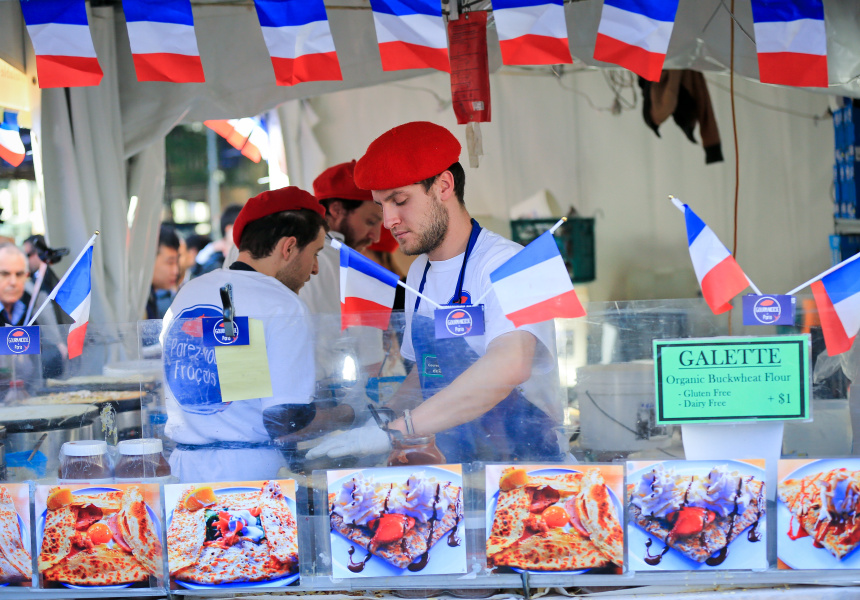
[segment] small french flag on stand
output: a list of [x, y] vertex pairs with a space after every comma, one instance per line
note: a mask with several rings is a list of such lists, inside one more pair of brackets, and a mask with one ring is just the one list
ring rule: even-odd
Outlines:
[[748, 279], [730, 252], [721, 242], [713, 231], [685, 204], [672, 197], [673, 203], [684, 212], [690, 257], [705, 300], [715, 315], [731, 310], [730, 300], [750, 285]]
[[827, 46], [823, 5], [821, 0], [752, 0], [752, 8], [759, 67], [759, 78], [762, 83], [807, 87], [828, 87]]
[[99, 65], [88, 24], [85, 0], [20, 0], [22, 12], [35, 52], [39, 88], [98, 86], [104, 74]]
[[371, 3], [383, 71], [429, 68], [450, 73], [450, 65], [448, 56], [446, 28], [442, 15], [440, 0], [371, 0]]
[[386, 330], [388, 326], [399, 279], [397, 275], [336, 240], [331, 240], [332, 247], [340, 250], [340, 285], [342, 329], [353, 326], [366, 326]]
[[499, 38], [503, 65], [540, 65], [573, 63], [568, 44], [568, 36], [562, 0], [493, 0], [492, 4], [494, 17]]
[[604, 0], [595, 47], [594, 59], [619, 65], [651, 81], [659, 81], [673, 29], [679, 0]]
[[205, 78], [196, 39], [190, 0], [123, 0], [123, 5], [132, 54], [138, 81], [160, 81], [181, 83], [192, 82], [204, 82]]
[[834, 356], [850, 349], [860, 328], [860, 262], [858, 254], [848, 260], [811, 285], [817, 307], [828, 354]]
[[25, 157], [25, 148], [20, 136], [20, 130], [17, 121], [17, 113], [6, 109], [3, 113], [3, 119], [0, 123], [0, 158], [9, 163], [14, 167], [21, 165]]
[[271, 57], [277, 85], [289, 86], [308, 81], [342, 80], [342, 75], [323, 0], [255, 0], [255, 6], [265, 42]]
[[541, 322], [557, 318], [576, 318], [587, 314], [577, 296], [551, 230], [543, 233], [518, 253], [490, 274], [491, 285], [501, 306], [507, 317], [517, 327], [528, 324]]

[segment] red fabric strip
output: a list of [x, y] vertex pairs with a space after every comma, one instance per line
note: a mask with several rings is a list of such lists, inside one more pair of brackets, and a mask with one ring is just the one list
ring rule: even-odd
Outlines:
[[659, 81], [665, 58], [665, 54], [653, 53], [636, 46], [625, 43], [605, 35], [598, 33], [595, 48], [594, 59], [618, 65], [628, 69], [650, 81]]

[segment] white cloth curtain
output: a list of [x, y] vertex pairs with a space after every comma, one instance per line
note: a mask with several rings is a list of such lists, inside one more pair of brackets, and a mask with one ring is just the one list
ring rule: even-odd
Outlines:
[[287, 167], [290, 184], [312, 192], [312, 184], [314, 179], [327, 167], [325, 155], [320, 147], [313, 130], [320, 121], [309, 102], [302, 100], [291, 100], [278, 107], [276, 111], [280, 121], [286, 155]]

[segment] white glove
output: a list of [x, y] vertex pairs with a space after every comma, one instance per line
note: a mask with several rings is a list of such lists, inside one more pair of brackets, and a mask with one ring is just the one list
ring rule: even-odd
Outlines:
[[354, 456], [358, 457], [389, 452], [391, 447], [390, 439], [388, 433], [378, 427], [374, 422], [359, 428], [340, 433], [331, 434], [323, 439], [319, 444], [309, 450], [306, 455], [306, 459], [313, 459], [324, 456], [335, 458], [346, 456]]

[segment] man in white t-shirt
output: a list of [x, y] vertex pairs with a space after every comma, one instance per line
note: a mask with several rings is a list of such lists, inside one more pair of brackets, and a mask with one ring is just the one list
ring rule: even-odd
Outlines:
[[448, 130], [426, 121], [399, 125], [376, 139], [355, 166], [356, 185], [372, 190], [374, 201], [383, 207], [385, 227], [391, 231], [404, 254], [418, 256], [408, 272], [407, 285], [441, 305], [470, 304], [483, 297], [485, 335], [451, 339], [435, 339], [432, 305], [408, 290], [406, 297], [406, 328], [401, 354], [417, 363], [397, 395], [406, 397], [420, 386], [421, 402], [388, 425], [388, 433], [376, 427], [366, 427], [330, 437], [309, 451], [307, 457], [376, 454], [390, 447], [390, 436], [435, 434], [437, 444], [449, 462], [516, 460], [557, 460], [563, 457], [559, 434], [563, 410], [559, 395], [554, 329], [550, 322], [516, 328], [506, 317], [493, 293], [483, 296], [490, 286], [489, 274], [518, 252], [521, 246], [483, 228], [471, 218], [464, 204], [465, 173], [459, 162], [460, 144]]
[[[325, 237], [324, 209], [312, 195], [293, 186], [260, 194], [247, 202], [233, 225], [233, 236], [240, 256], [228, 269], [219, 269], [191, 280], [181, 288], [163, 320], [162, 338], [167, 414], [166, 435], [177, 444], [170, 458], [172, 473], [184, 482], [203, 481], [260, 480], [274, 477], [285, 460], [271, 440], [311, 425], [317, 415], [311, 402], [314, 392], [314, 351], [306, 306], [296, 294], [317, 270], [317, 255], [323, 248]], [[272, 397], [223, 403], [213, 349], [202, 345], [202, 317], [222, 317], [220, 288], [231, 283], [236, 315], [262, 319], [273, 392]], [[342, 416], [347, 424], [352, 421], [352, 411]], [[248, 378], [258, 375], [249, 371]]]

